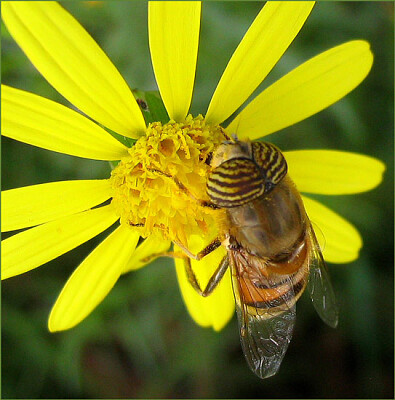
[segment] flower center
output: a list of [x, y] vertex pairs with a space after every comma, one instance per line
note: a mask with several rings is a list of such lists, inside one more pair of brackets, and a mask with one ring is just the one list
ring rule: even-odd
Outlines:
[[163, 126], [160, 122], [154, 122], [148, 126], [145, 136], [141, 137], [129, 151], [129, 156], [125, 157], [112, 172], [110, 180], [113, 193], [112, 203], [122, 223], [139, 230], [142, 236], [146, 237], [154, 233], [159, 233], [163, 238], [180, 242], [187, 247], [189, 236], [195, 234], [206, 236], [215, 226], [213, 215], [214, 211], [207, 207], [202, 207], [184, 190], [179, 187], [172, 177], [176, 177], [196, 199], [208, 200], [206, 193], [207, 157], [226, 137], [224, 129], [218, 125], [209, 125], [200, 114], [196, 119], [189, 115], [184, 122], [177, 122], [171, 121]]

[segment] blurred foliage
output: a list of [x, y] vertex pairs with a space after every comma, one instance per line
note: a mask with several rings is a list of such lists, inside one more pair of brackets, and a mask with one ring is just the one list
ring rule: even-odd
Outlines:
[[[38, 269], [5, 281], [2, 286], [2, 398], [393, 398], [393, 91], [394, 83], [393, 2], [319, 2], [298, 37], [259, 89], [263, 88], [307, 59], [333, 46], [352, 39], [366, 39], [371, 43], [375, 58], [373, 69], [363, 84], [345, 98], [321, 113], [271, 136], [270, 140], [285, 149], [308, 148], [327, 148], [360, 152], [380, 158], [388, 165], [383, 184], [372, 192], [354, 196], [320, 197], [322, 201], [354, 223], [364, 236], [364, 247], [358, 260], [350, 265], [329, 265], [341, 310], [339, 327], [334, 330], [321, 323], [306, 295], [298, 302], [298, 317], [293, 339], [278, 375], [262, 382], [249, 371], [241, 352], [235, 318], [220, 334], [196, 326], [187, 313], [180, 296], [172, 260], [161, 259], [141, 270], [123, 276], [103, 303], [80, 325], [69, 331], [50, 335], [47, 329], [47, 316], [62, 287], [74, 269], [108, 232]], [[112, 1], [108, 2], [69, 2], [63, 3], [94, 37], [119, 69], [132, 89], [157, 90], [148, 51], [146, 2]], [[217, 82], [230, 56], [261, 6], [259, 2], [204, 2], [200, 46], [192, 114], [204, 113]], [[108, 163], [87, 160], [42, 150], [3, 137], [2, 146], [2, 177], [3, 189], [59, 180], [101, 178], [109, 175]], [[2, 82], [68, 104], [36, 71], [2, 25]]]

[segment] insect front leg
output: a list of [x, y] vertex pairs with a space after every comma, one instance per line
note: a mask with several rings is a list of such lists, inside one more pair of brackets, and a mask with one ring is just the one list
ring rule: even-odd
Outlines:
[[[168, 252], [152, 255], [143, 260], [145, 262], [149, 261], [160, 256], [166, 256], [176, 258], [183, 258], [187, 277], [191, 285], [201, 296], [205, 297], [212, 293], [212, 292], [221, 280], [229, 265], [228, 256], [224, 257], [214, 273], [211, 277], [205, 289], [201, 291], [201, 289], [191, 265], [191, 259], [200, 260], [207, 255], [216, 249], [222, 244], [220, 238], [216, 238], [202, 250], [196, 254], [194, 254], [180, 242], [173, 240], [173, 242], [183, 250], [184, 254], [177, 252]], [[195, 197], [183, 183], [176, 177], [157, 169], [149, 169], [150, 171], [161, 175], [173, 180], [173, 181], [181, 191], [196, 202], [203, 207], [208, 207], [212, 209], [219, 209], [219, 207], [209, 201], [202, 200]]]
[[200, 285], [197, 280], [194, 272], [191, 265], [191, 261], [188, 257], [185, 261], [185, 268], [188, 280], [191, 285], [197, 292], [200, 296], [206, 297], [212, 293], [219, 283], [223, 277], [226, 271], [229, 266], [229, 262], [228, 255], [225, 255], [217, 268], [214, 273], [210, 278], [204, 290], [201, 289]]
[[196, 202], [201, 206], [204, 207], [208, 207], [213, 209], [217, 209], [220, 208], [209, 201], [202, 200], [195, 197], [183, 183], [176, 177], [157, 169], [148, 168], [149, 171], [160, 174], [161, 175], [173, 180], [173, 182], [177, 185], [179, 189]]

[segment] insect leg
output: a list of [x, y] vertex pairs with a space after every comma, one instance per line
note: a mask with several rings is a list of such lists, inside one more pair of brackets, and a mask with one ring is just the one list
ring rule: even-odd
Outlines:
[[154, 172], [169, 178], [173, 180], [180, 190], [195, 201], [201, 206], [204, 207], [208, 207], [214, 209], [218, 209], [219, 207], [208, 201], [202, 200], [195, 197], [183, 183], [179, 181], [177, 177], [173, 176], [162, 171], [157, 169], [148, 168], [149, 171]]
[[216, 249], [221, 245], [221, 241], [217, 237], [208, 245], [205, 248], [195, 255], [186, 247], [180, 243], [176, 241], [175, 242], [184, 252], [168, 251], [160, 253], [155, 253], [141, 260], [141, 261], [145, 262], [149, 262], [156, 258], [161, 257], [183, 258], [184, 259], [190, 258], [198, 260], [202, 259], [204, 257]]
[[191, 261], [188, 257], [185, 261], [185, 268], [188, 280], [192, 287], [196, 290], [199, 295], [206, 297], [212, 293], [212, 292], [217, 286], [223, 277], [229, 265], [228, 255], [225, 255], [217, 268], [214, 273], [210, 278], [204, 290], [201, 289], [191, 265]]
[[195, 255], [190, 250], [180, 243], [176, 241], [174, 241], [175, 244], [181, 248], [188, 257], [196, 260], [200, 260], [207, 255], [221, 246], [221, 242], [219, 238], [216, 238], [211, 242], [203, 249]]

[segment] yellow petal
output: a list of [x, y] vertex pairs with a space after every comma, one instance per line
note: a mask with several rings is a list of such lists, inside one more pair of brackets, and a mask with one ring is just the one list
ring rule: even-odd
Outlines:
[[171, 119], [181, 121], [186, 117], [191, 103], [195, 74], [199, 36], [201, 5], [199, 1], [153, 1], [149, 3], [148, 16], [149, 42], [152, 62], [157, 82], [164, 104]]
[[4, 279], [27, 272], [67, 252], [94, 237], [106, 229], [118, 219], [114, 212], [113, 207], [110, 205], [70, 216], [64, 217], [30, 229], [14, 235], [2, 241], [1, 266], [2, 279]]
[[135, 138], [145, 131], [144, 120], [140, 110], [129, 88], [115, 67], [93, 39], [75, 19], [57, 3], [52, 1], [35, 2], [31, 1], [2, 2], [2, 17], [9, 31], [15, 40], [33, 64], [55, 89], [79, 109], [98, 122], [120, 134]]
[[102, 160], [118, 160], [127, 155], [127, 148], [103, 129], [82, 115], [60, 104], [28, 92], [1, 85], [1, 130], [3, 135], [19, 141], [50, 150], [62, 153], [86, 158]]
[[356, 228], [342, 217], [319, 202], [302, 195], [306, 211], [313, 224], [313, 228], [316, 230], [317, 237], [323, 250], [324, 259], [329, 262], [336, 263], [347, 263], [353, 261], [358, 258], [360, 250], [362, 246], [362, 239]]
[[109, 199], [111, 195], [109, 181], [107, 180], [83, 180], [79, 181], [67, 181], [42, 184], [2, 191], [1, 196], [1, 228], [2, 232], [26, 228], [44, 223], [69, 215], [75, 214], [95, 206]]
[[151, 257], [158, 254], [165, 252], [170, 248], [171, 242], [168, 240], [159, 239], [156, 235], [152, 235], [145, 239], [142, 244], [138, 246], [129, 260], [124, 269], [121, 273], [126, 273], [140, 268], [152, 261]]
[[67, 282], [54, 305], [49, 318], [48, 327], [51, 332], [72, 328], [90, 314], [95, 307], [101, 302], [110, 291], [115, 284], [135, 248], [139, 238], [139, 234], [133, 231], [128, 227], [120, 226], [101, 243], [80, 265], [74, 272]]
[[364, 155], [340, 151], [322, 150], [302, 150], [298, 151], [283, 152], [287, 162], [290, 176], [297, 186], [299, 191], [304, 192], [335, 195], [357, 193], [373, 189], [382, 181], [382, 176], [386, 166], [380, 161], [374, 158]]
[[370, 70], [373, 62], [373, 55], [367, 42], [357, 39], [335, 47], [311, 59], [295, 69], [273, 84], [252, 101], [232, 122], [227, 129], [230, 133], [237, 133], [240, 138], [256, 139], [296, 123], [324, 109], [339, 100], [351, 91], [366, 77]]
[[264, 79], [284, 53], [299, 32], [314, 6], [314, 2], [292, 1], [268, 1], [252, 24], [235, 51], [224, 72], [213, 96], [207, 112], [206, 119], [212, 123], [221, 123], [231, 115], [253, 92]]
[[[235, 307], [231, 283], [230, 269], [227, 271], [219, 284], [209, 296], [205, 298], [201, 297], [193, 288], [186, 277], [184, 262], [182, 259], [175, 259], [176, 269], [178, 280], [183, 298], [189, 312], [196, 323], [204, 327], [212, 327], [216, 331], [221, 330], [229, 321], [233, 316]], [[216, 269], [225, 253], [224, 249], [221, 247], [205, 257], [200, 261], [192, 260], [192, 267], [199, 283], [202, 289], [204, 289], [209, 279]], [[192, 237], [190, 245], [191, 249], [196, 253], [204, 248], [208, 244], [198, 237]]]

